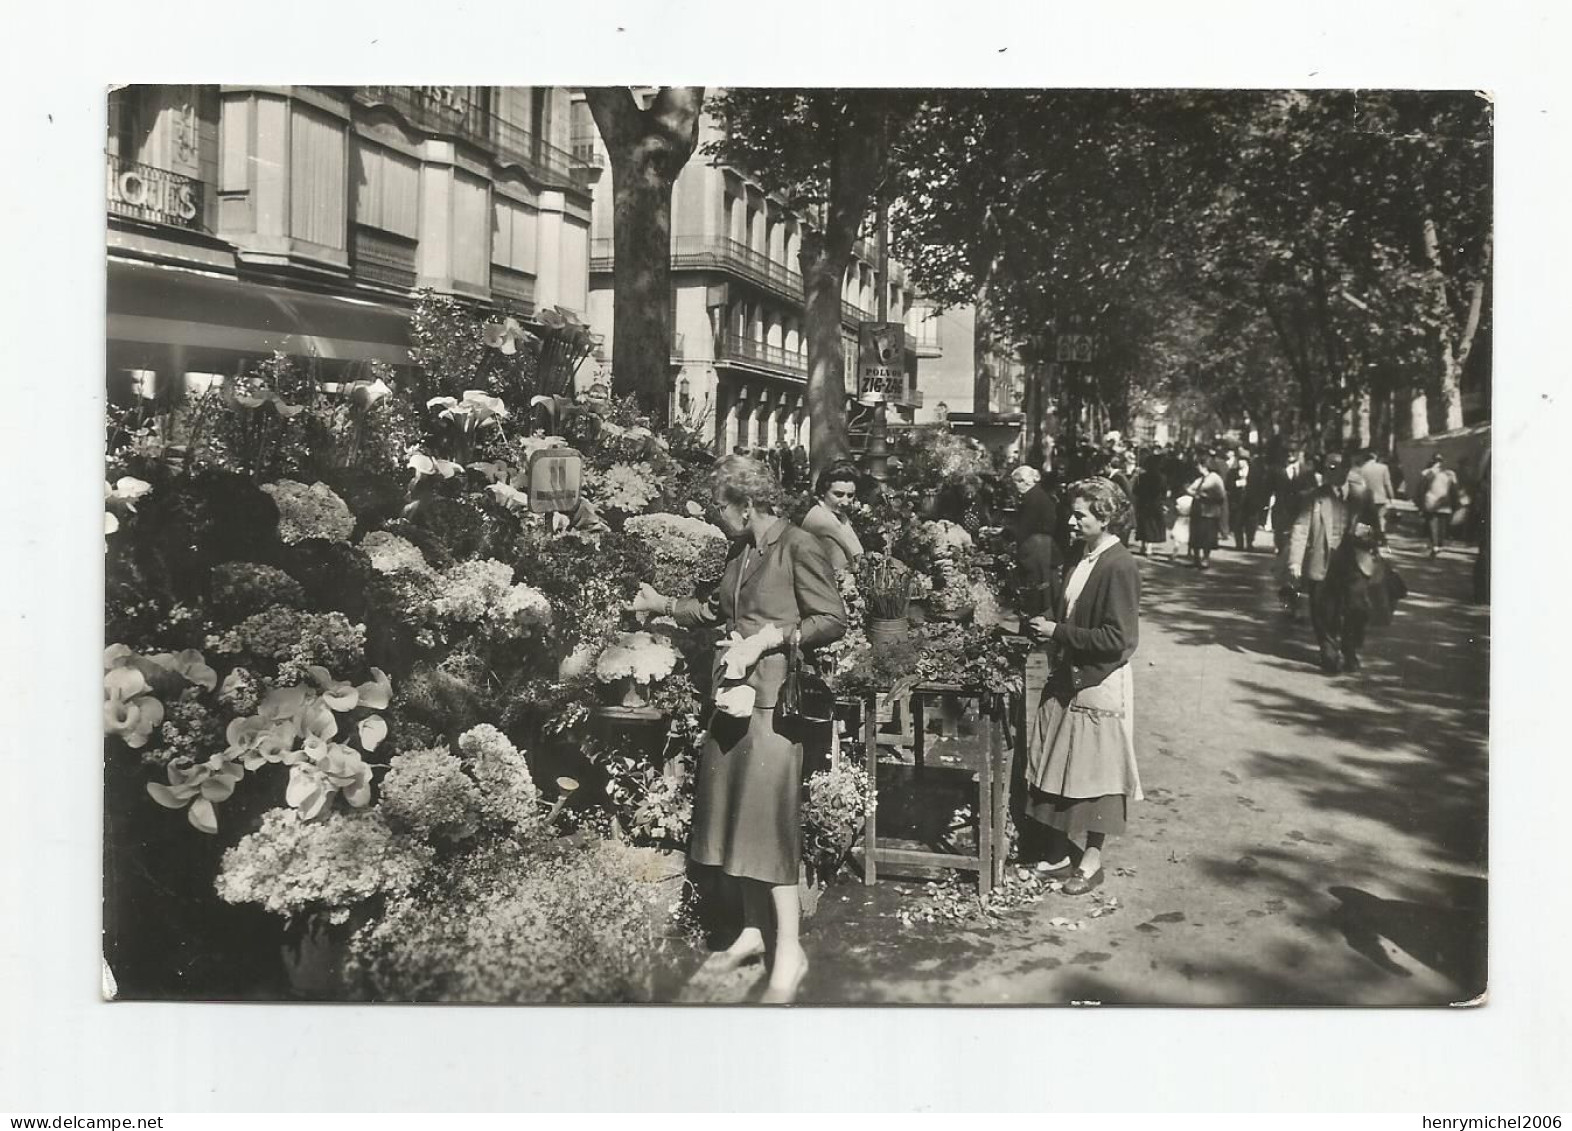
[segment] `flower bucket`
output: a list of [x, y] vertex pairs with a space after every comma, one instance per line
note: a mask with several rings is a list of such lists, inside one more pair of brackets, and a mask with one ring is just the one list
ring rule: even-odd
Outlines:
[[360, 921], [359, 916], [344, 924], [331, 923], [326, 914], [318, 912], [295, 920], [286, 929], [281, 954], [288, 996], [300, 1000], [326, 1000], [343, 998], [343, 963], [348, 939]]
[[894, 619], [870, 618], [867, 628], [869, 642], [876, 649], [897, 645], [906, 642], [910, 637], [910, 623], [906, 617]]
[[650, 682], [646, 681], [638, 681], [631, 675], [618, 678], [609, 685], [608, 702], [626, 708], [643, 708], [649, 705]]

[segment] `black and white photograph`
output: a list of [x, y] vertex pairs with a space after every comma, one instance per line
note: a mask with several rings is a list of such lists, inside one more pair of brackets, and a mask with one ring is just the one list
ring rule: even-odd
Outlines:
[[1493, 102], [1477, 90], [123, 85], [107, 93], [104, 762], [105, 992], [129, 1000], [877, 1005], [1457, 1006], [1487, 994]]
[[1558, 508], [1570, 419], [1563, 348], [1572, 224], [1564, 51], [1572, 8], [1531, 0], [1472, 7], [1352, 0], [1276, 8], [1227, 0], [872, 5], [610, 0], [578, 5], [287, 0], [262, 8], [105, 8], [54, 0], [7, 25], [8, 169], [0, 180], [6, 411], [0, 414], [0, 710], [10, 722], [0, 814], [0, 1125], [159, 1131], [274, 1118], [510, 1123], [531, 1112], [735, 1119], [734, 1112], [1075, 1113], [1108, 1123], [1341, 1120], [1422, 1131], [1548, 1127], [1569, 1116], [1572, 893], [1562, 874], [1567, 535]]

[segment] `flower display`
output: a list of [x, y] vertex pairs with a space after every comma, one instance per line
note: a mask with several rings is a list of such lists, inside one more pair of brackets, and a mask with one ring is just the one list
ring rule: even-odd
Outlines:
[[210, 835], [218, 830], [214, 803], [231, 797], [236, 784], [244, 775], [244, 767], [220, 752], [201, 762], [194, 763], [188, 758], [175, 758], [167, 764], [168, 785], [152, 782], [147, 784], [147, 792], [159, 804], [171, 809], [186, 809], [190, 825]]
[[385, 531], [374, 531], [367, 534], [360, 542], [360, 549], [367, 555], [373, 568], [381, 573], [394, 573], [402, 570], [420, 573], [430, 573], [431, 569], [425, 557], [413, 543], [395, 534]]
[[678, 659], [676, 651], [665, 639], [646, 632], [621, 633], [612, 644], [602, 651], [596, 663], [597, 679], [607, 683], [629, 677], [639, 682], [650, 682], [662, 679], [671, 674]]
[[458, 842], [473, 836], [478, 829], [482, 798], [476, 783], [465, 773], [463, 763], [446, 749], [441, 747], [411, 751], [395, 756], [381, 785], [378, 806], [393, 827], [409, 831], [423, 838]]
[[970, 534], [959, 524], [943, 519], [924, 522], [921, 527], [922, 535], [931, 547], [931, 551], [936, 558], [952, 557], [973, 547], [973, 540]]
[[497, 621], [499, 627], [524, 628], [550, 624], [552, 607], [544, 594], [528, 585], [513, 583], [513, 567], [492, 559], [479, 559], [456, 563], [442, 574], [438, 594], [430, 604], [439, 620], [472, 624]]
[[655, 573], [651, 583], [660, 593], [681, 597], [691, 595], [697, 583], [718, 581], [725, 564], [730, 543], [722, 530], [699, 518], [665, 513], [631, 515], [624, 525], [624, 532], [643, 541], [650, 547], [655, 559]]
[[501, 398], [489, 395], [483, 391], [470, 389], [464, 392], [462, 398], [447, 396], [431, 398], [427, 403], [427, 408], [438, 408], [441, 419], [459, 422], [466, 430], [474, 430], [485, 424], [508, 418], [508, 412]]
[[632, 515], [643, 511], [659, 493], [659, 482], [650, 463], [640, 461], [631, 463], [615, 463], [602, 472], [586, 466], [584, 475], [586, 492], [599, 504]]
[[272, 914], [288, 917], [315, 910], [345, 909], [378, 895], [398, 895], [412, 888], [434, 856], [433, 850], [410, 837], [396, 833], [377, 811], [337, 813], [324, 822], [305, 822], [293, 809], [275, 809], [265, 814], [259, 829], [225, 852], [216, 885], [217, 894], [228, 903], [257, 903]]
[[118, 737], [134, 750], [144, 747], [165, 721], [164, 702], [154, 694], [156, 684], [167, 686], [178, 695], [181, 681], [212, 691], [217, 685], [217, 673], [206, 663], [201, 652], [191, 648], [178, 653], [158, 653], [140, 655], [123, 643], [110, 646], [104, 653], [104, 700], [103, 711], [105, 732]]
[[539, 822], [539, 792], [530, 774], [525, 757], [500, 730], [489, 724], [480, 724], [463, 733], [458, 741], [461, 760], [471, 771], [480, 788], [481, 807], [484, 814], [525, 831]]
[[293, 544], [309, 538], [319, 538], [334, 542], [346, 541], [355, 527], [355, 519], [347, 504], [324, 483], [316, 482], [309, 486], [292, 480], [283, 479], [263, 486], [262, 490], [272, 497], [279, 511], [279, 535], [286, 544]]
[[279, 605], [302, 609], [306, 603], [305, 594], [300, 582], [284, 571], [274, 566], [254, 562], [236, 561], [223, 563], [214, 568], [210, 582], [210, 604], [214, 611], [231, 620], [237, 620], [261, 611], [271, 605]]
[[219, 653], [238, 654], [277, 663], [280, 682], [287, 683], [303, 679], [309, 666], [319, 666], [341, 670], [357, 668], [362, 664], [365, 644], [365, 626], [352, 623], [341, 612], [311, 613], [279, 605], [254, 614], [224, 633], [208, 638], [208, 647]]

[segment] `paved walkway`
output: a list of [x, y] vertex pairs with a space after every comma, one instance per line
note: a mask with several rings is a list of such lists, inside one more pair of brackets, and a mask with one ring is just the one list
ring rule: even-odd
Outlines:
[[[1130, 833], [1104, 853], [1109, 877], [1099, 897], [1118, 906], [1093, 918], [1094, 901], [1051, 894], [990, 922], [902, 924], [899, 912], [934, 904], [920, 881], [891, 879], [870, 890], [847, 881], [829, 890], [805, 932], [814, 965], [801, 996], [808, 1003], [1021, 1003], [1434, 1005], [1468, 1000], [1482, 989], [1484, 957], [1489, 610], [1468, 603], [1472, 550], [1452, 550], [1431, 562], [1415, 541], [1398, 536], [1393, 556], [1413, 590], [1389, 628], [1372, 633], [1362, 674], [1330, 677], [1320, 673], [1308, 625], [1289, 626], [1276, 611], [1269, 552], [1218, 551], [1206, 573], [1160, 560], [1143, 561], [1142, 643], [1136, 657], [1137, 745], [1148, 800], [1132, 806]], [[685, 1000], [746, 1000], [748, 974], [721, 986], [692, 986]]]

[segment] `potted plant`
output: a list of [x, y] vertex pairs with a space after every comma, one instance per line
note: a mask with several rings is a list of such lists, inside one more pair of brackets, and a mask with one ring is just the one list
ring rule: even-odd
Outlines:
[[871, 644], [876, 648], [906, 639], [909, 635], [908, 609], [913, 583], [911, 570], [902, 562], [885, 554], [869, 553], [861, 559], [858, 569], [858, 585], [866, 607], [868, 636]]

